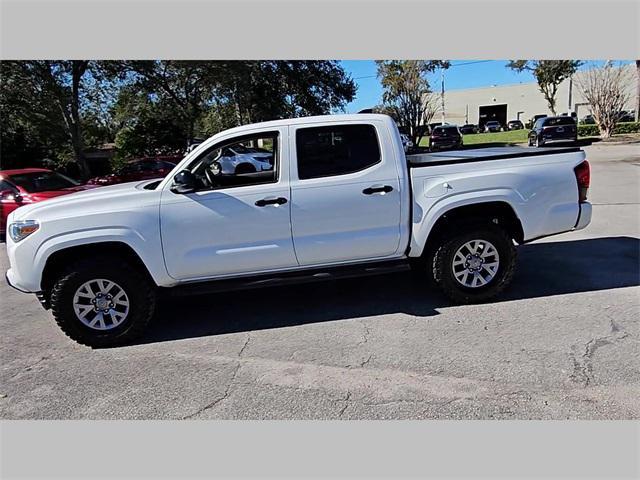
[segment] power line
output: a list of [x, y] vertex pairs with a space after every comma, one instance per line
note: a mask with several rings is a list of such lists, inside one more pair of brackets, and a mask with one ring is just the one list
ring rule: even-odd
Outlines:
[[[450, 64], [449, 68], [463, 66], [475, 64], [484, 63], [494, 61], [492, 60], [479, 60], [475, 61], [471, 61], [462, 63]], [[359, 80], [364, 79], [375, 78], [378, 76], [376, 75], [370, 75], [366, 76], [354, 77], [353, 80]]]
[[492, 60], [478, 60], [476, 61], [471, 61], [463, 63], [451, 64], [449, 68], [454, 67], [469, 65], [481, 63], [484, 63], [494, 61]]

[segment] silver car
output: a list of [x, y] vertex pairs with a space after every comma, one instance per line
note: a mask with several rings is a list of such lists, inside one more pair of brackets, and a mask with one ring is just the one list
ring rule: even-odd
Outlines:
[[226, 174], [231, 175], [235, 174], [260, 172], [273, 170], [273, 154], [264, 150], [248, 147], [238, 144], [220, 149], [220, 156], [211, 164], [215, 174]]

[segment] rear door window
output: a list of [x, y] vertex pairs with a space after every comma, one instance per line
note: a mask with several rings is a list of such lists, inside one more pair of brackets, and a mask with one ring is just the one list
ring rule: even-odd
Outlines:
[[298, 179], [307, 179], [348, 174], [369, 168], [381, 161], [381, 153], [376, 131], [374, 125], [346, 125], [300, 128], [296, 133], [296, 146], [298, 175]]

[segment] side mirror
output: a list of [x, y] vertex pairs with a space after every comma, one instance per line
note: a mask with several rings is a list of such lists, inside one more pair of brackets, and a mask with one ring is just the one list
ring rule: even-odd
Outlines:
[[22, 198], [22, 197], [19, 193], [15, 191], [10, 189], [8, 189], [0, 191], [0, 201], [5, 202], [10, 202], [21, 203], [23, 199]]
[[197, 180], [195, 176], [191, 171], [187, 170], [183, 170], [176, 174], [173, 179], [173, 183], [170, 189], [173, 193], [180, 194], [186, 194], [195, 192], [197, 187]]

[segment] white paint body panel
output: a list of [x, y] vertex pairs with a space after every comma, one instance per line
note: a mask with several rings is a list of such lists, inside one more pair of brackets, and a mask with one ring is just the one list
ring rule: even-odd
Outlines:
[[538, 156], [420, 167], [411, 169], [414, 208], [412, 222], [411, 257], [421, 254], [431, 228], [442, 214], [453, 208], [477, 203], [501, 201], [511, 206], [523, 227], [525, 241], [570, 230], [576, 225], [580, 211], [577, 185], [573, 169], [585, 159], [584, 151]]
[[[148, 182], [123, 184], [84, 191], [19, 208], [10, 215], [8, 223], [18, 220], [38, 220], [40, 230], [15, 244], [7, 234], [7, 248], [11, 267], [7, 274], [10, 283], [21, 290], [35, 292], [41, 289], [42, 272], [49, 256], [55, 252], [73, 246], [115, 241], [129, 245], [145, 264], [157, 285], [169, 287], [180, 283], [280, 271], [299, 270], [318, 265], [336, 265], [399, 258], [420, 256], [433, 226], [440, 216], [454, 207], [501, 200], [511, 206], [521, 222], [526, 240], [586, 226], [591, 219], [590, 204], [579, 206], [574, 167], [584, 160], [584, 152], [427, 166], [408, 169], [399, 132], [391, 119], [382, 115], [346, 115], [291, 119], [240, 127], [223, 132], [207, 140], [195, 149], [152, 191], [140, 187]], [[276, 130], [280, 133], [278, 183], [238, 187], [181, 195], [170, 192], [173, 176], [211, 146], [238, 136]], [[362, 171], [340, 176], [298, 180], [295, 159], [295, 130], [304, 126], [325, 126], [345, 123], [367, 123], [375, 126], [382, 154], [382, 162]], [[287, 203], [279, 206], [255, 207], [256, 200], [271, 196], [287, 198]], [[362, 189], [373, 185], [391, 185], [394, 191], [386, 194], [362, 195]]]
[[[386, 258], [402, 255], [407, 244], [401, 244], [402, 230], [406, 223], [401, 222], [403, 202], [404, 183], [406, 173], [398, 170], [397, 165], [404, 162], [404, 153], [399, 154], [394, 148], [394, 143], [386, 123], [382, 121], [368, 121], [356, 120], [345, 124], [369, 124], [375, 128], [378, 137], [381, 156], [380, 162], [361, 171], [348, 174], [302, 180], [298, 179], [295, 142], [297, 130], [308, 125], [298, 125], [290, 127], [290, 142], [291, 196], [292, 200], [291, 221], [296, 255], [301, 266], [321, 265], [336, 262]], [[389, 186], [393, 188], [391, 192], [365, 195], [362, 190], [373, 186]]]
[[[282, 167], [288, 155], [288, 127], [279, 127], [279, 177], [276, 183], [228, 188], [217, 190], [196, 192], [188, 195], [175, 194], [168, 188], [163, 188], [160, 209], [160, 220], [166, 267], [170, 276], [181, 281], [234, 274], [243, 274], [254, 271], [292, 268], [298, 266], [294, 251], [291, 233], [289, 181], [288, 169]], [[284, 205], [255, 206], [255, 202], [267, 197], [280, 197], [288, 199]]]

